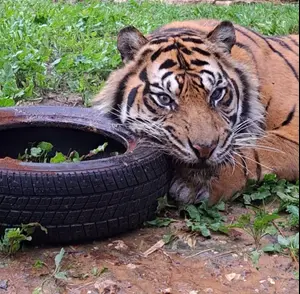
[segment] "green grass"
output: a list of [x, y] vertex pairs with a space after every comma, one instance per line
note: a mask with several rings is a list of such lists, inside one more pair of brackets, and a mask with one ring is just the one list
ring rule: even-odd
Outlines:
[[0, 4], [0, 106], [8, 106], [19, 100], [40, 97], [48, 91], [70, 92], [77, 93], [87, 102], [94, 93], [98, 91], [110, 72], [120, 64], [120, 58], [116, 50], [116, 36], [118, 31], [125, 26], [133, 25], [139, 28], [143, 33], [147, 33], [159, 26], [175, 20], [206, 18], [228, 19], [242, 25], [249, 26], [267, 35], [282, 34], [298, 32], [298, 5], [275, 6], [271, 4], [241, 5], [226, 7], [206, 5], [195, 5], [175, 6], [158, 3], [130, 1], [126, 3], [118, 4], [107, 1], [87, 1], [77, 4], [55, 3], [51, 0], [2, 0]]

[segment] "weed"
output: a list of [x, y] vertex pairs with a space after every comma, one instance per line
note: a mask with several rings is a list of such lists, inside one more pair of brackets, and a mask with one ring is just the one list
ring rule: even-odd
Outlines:
[[104, 152], [105, 148], [107, 147], [108, 143], [106, 142], [102, 145], [99, 146], [95, 149], [91, 150], [88, 154], [81, 156], [79, 154], [76, 150], [72, 151], [67, 155], [62, 154], [64, 153], [59, 152], [55, 152], [55, 156], [52, 156], [54, 146], [48, 142], [41, 142], [37, 144], [32, 144], [31, 147], [26, 149], [23, 155], [19, 154], [18, 159], [25, 162], [52, 163], [62, 163], [79, 162], [90, 158], [96, 155], [101, 152]]
[[24, 241], [31, 241], [32, 239], [32, 235], [37, 227], [38, 227], [47, 234], [47, 229], [42, 226], [38, 223], [28, 223], [30, 224], [21, 225], [21, 227], [15, 228], [10, 228], [5, 230], [5, 234], [4, 235], [0, 241], [0, 252], [5, 253], [10, 255], [14, 254], [18, 251], [19, 251]]
[[[181, 223], [183, 230], [199, 233], [205, 237], [211, 237], [211, 230], [216, 232], [218, 231], [224, 233], [228, 232], [225, 222], [226, 218], [219, 212], [225, 211], [225, 204], [222, 202], [214, 206], [210, 207], [208, 206], [207, 202], [203, 202], [198, 205], [188, 205], [183, 208], [182, 211], [184, 213], [185, 217], [184, 221], [174, 219], [174, 218], [159, 217], [152, 221], [148, 221], [147, 224], [151, 226], [160, 227], [167, 227], [173, 223]], [[172, 238], [172, 234], [164, 236], [168, 244]]]
[[[39, 294], [44, 293], [44, 285], [52, 279], [59, 280], [67, 280], [67, 277], [66, 272], [62, 271], [61, 270], [61, 263], [63, 259], [65, 252], [64, 248], [62, 248], [60, 252], [55, 256], [55, 268], [49, 277], [47, 278], [42, 282], [41, 286], [36, 288], [32, 293], [33, 294]], [[45, 265], [43, 262], [41, 263], [44, 265]]]
[[290, 254], [294, 260], [294, 261], [298, 262], [296, 256], [299, 256], [299, 233], [296, 234], [288, 237], [287, 237], [280, 235], [278, 235], [276, 244], [269, 244], [265, 246], [262, 250], [265, 252], [272, 253], [284, 253], [287, 249], [290, 253]]
[[244, 214], [240, 216], [236, 223], [233, 224], [228, 226], [228, 228], [240, 228], [253, 238], [257, 250], [258, 250], [260, 246], [260, 242], [263, 237], [268, 234], [269, 234], [269, 229], [273, 226], [273, 222], [274, 220], [279, 218], [279, 215], [274, 213], [268, 213], [264, 210], [260, 209], [253, 209], [254, 213], [254, 215], [249, 213], [250, 214]]
[[199, 206], [191, 205], [186, 206], [183, 210], [187, 216], [186, 220], [186, 224], [189, 229], [193, 232], [199, 232], [202, 236], [207, 237], [211, 236], [211, 230], [216, 232], [218, 231], [223, 233], [227, 233], [229, 231], [225, 225], [226, 218], [219, 213], [225, 210], [225, 204], [222, 202], [214, 206], [210, 207], [208, 206], [207, 202], [202, 202]]
[[265, 201], [272, 200], [275, 196], [281, 203], [281, 207], [283, 208], [291, 204], [299, 206], [299, 181], [294, 184], [287, 181], [283, 179], [278, 180], [277, 176], [274, 174], [268, 174], [264, 176], [264, 179], [260, 184], [255, 181], [249, 181], [246, 188], [242, 193], [244, 202], [247, 206], [254, 202], [261, 201]]

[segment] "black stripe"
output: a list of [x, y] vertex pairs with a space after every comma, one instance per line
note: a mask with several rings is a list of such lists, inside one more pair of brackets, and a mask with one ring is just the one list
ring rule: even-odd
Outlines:
[[213, 73], [207, 70], [204, 69], [199, 72], [200, 74], [205, 73], [209, 75], [213, 78], [213, 83], [215, 83], [215, 77]]
[[250, 47], [241, 43], [238, 42], [234, 44], [241, 49], [246, 51], [250, 56], [251, 54], [251, 57], [255, 64], [256, 71], [258, 71], [257, 66], [257, 61], [255, 56], [253, 52]]
[[170, 40], [167, 38], [162, 38], [158, 39], [154, 39], [150, 41], [150, 44], [157, 44], [166, 43]]
[[137, 59], [136, 66], [138, 67], [144, 62], [145, 62], [147, 55], [150, 55], [148, 54], [153, 53], [153, 50], [151, 49], [147, 49], [141, 53], [139, 59], [138, 61]]
[[187, 48], [186, 49], [185, 47], [181, 49], [181, 53], [182, 51], [183, 53], [188, 55], [192, 55], [193, 52]]
[[248, 171], [245, 157], [243, 153], [238, 149], [237, 150], [239, 154], [240, 154], [243, 167], [243, 169], [244, 175], [247, 180], [248, 177]]
[[266, 107], [265, 108], [266, 112], [267, 112], [271, 102], [273, 98], [272, 96], [267, 103]]
[[136, 87], [131, 90], [128, 96], [127, 105], [127, 112], [129, 115], [129, 112], [135, 100], [138, 90], [139, 89], [141, 85], [140, 85]]
[[140, 73], [139, 76], [140, 80], [146, 83], [148, 82], [147, 70], [146, 66]]
[[157, 111], [150, 105], [146, 96], [143, 96], [143, 100], [144, 104], [149, 111], [155, 114], [157, 114]]
[[243, 95], [242, 108], [241, 117], [243, 118], [247, 118], [250, 109], [249, 100], [249, 92], [250, 88], [249, 83], [247, 78], [244, 74], [239, 68], [235, 68], [235, 70], [239, 77], [243, 85]]
[[266, 41], [266, 42], [272, 51], [281, 57], [292, 71], [296, 79], [299, 81], [299, 74], [298, 74], [296, 69], [294, 67], [285, 57], [282, 53], [278, 51], [270, 44]]
[[206, 61], [200, 60], [198, 59], [194, 59], [196, 60], [191, 60], [191, 64], [198, 66], [204, 66], [210, 64]]
[[166, 69], [168, 69], [178, 64], [171, 59], [168, 59], [166, 60], [160, 65], [159, 70]]
[[223, 102], [221, 100], [222, 105], [226, 106], [224, 107], [229, 107], [231, 104], [233, 100], [233, 94], [232, 89], [229, 89], [229, 96], [228, 100]]
[[175, 27], [171, 28], [165, 28], [157, 31], [162, 34], [167, 33], [175, 33], [180, 34], [193, 35], [197, 36], [202, 31], [195, 29], [189, 29], [180, 27], [174, 28]]
[[298, 146], [299, 144], [299, 142], [293, 140], [285, 137], [279, 134], [274, 132], [275, 133], [271, 133], [283, 139], [295, 144]]
[[151, 57], [152, 62], [153, 62], [159, 57], [162, 52], [162, 50], [160, 49], [156, 51]]
[[164, 129], [168, 131], [171, 137], [181, 145], [184, 146], [183, 142], [173, 133], [176, 133], [176, 129], [173, 127], [168, 125], [168, 126], [163, 127], [166, 128]]
[[284, 48], [294, 53], [298, 56], [299, 56], [299, 53], [295, 52], [285, 41], [278, 38], [272, 37], [270, 37], [267, 39], [275, 42]]
[[259, 181], [261, 177], [262, 169], [260, 163], [260, 161], [258, 153], [254, 148], [253, 153], [254, 151], [254, 156], [255, 160], [257, 163], [256, 168], [256, 172], [257, 180]]
[[177, 57], [180, 67], [180, 69], [184, 69], [185, 70], [189, 68], [189, 65], [182, 54], [179, 52], [178, 51]]
[[274, 130], [278, 129], [283, 126], [285, 126], [289, 124], [292, 120], [294, 116], [296, 108], [296, 105], [294, 105], [292, 109], [289, 113], [284, 121], [282, 122], [280, 127], [278, 127], [274, 128]]
[[281, 125], [282, 126], [288, 125], [290, 123], [294, 116], [296, 108], [296, 105], [294, 105], [293, 108], [288, 115], [286, 119]]
[[164, 79], [165, 79], [169, 76], [173, 74], [173, 72], [166, 72], [162, 77], [162, 81], [164, 81]]
[[228, 130], [225, 130], [228, 134], [223, 143], [221, 146], [221, 148], [224, 148], [226, 145], [228, 141], [232, 134], [232, 132]]
[[211, 56], [211, 53], [208, 52], [200, 48], [196, 47], [192, 47], [191, 50], [194, 51], [195, 51], [201, 54], [202, 55], [207, 56]]
[[151, 57], [152, 62], [153, 62], [162, 54], [160, 53], [167, 52], [168, 52], [172, 50], [177, 49], [177, 48], [176, 44], [172, 44], [162, 49], [157, 50]]
[[223, 75], [224, 75], [225, 78], [228, 78], [228, 76], [227, 72], [226, 72], [221, 64], [222, 63], [217, 62], [218, 65], [221, 70]]
[[[266, 43], [272, 51], [282, 58], [287, 65], [292, 71], [296, 79], [299, 80], [299, 76], [296, 70], [293, 66], [285, 57], [282, 53], [277, 50], [268, 42], [266, 38], [265, 38], [260, 34], [255, 31], [248, 28], [248, 31], [252, 33], [258, 37]], [[260, 47], [254, 38], [253, 38], [247, 34], [242, 30], [240, 28], [236, 28], [237, 30], [238, 31], [249, 38], [250, 39], [256, 44]]]
[[[259, 45], [255, 39], [240, 28], [239, 27], [235, 27], [235, 29], [243, 35], [245, 36], [257, 45], [259, 46]], [[255, 32], [260, 37], [264, 39], [261, 35]], [[252, 30], [251, 32], [253, 32]]]
[[182, 41], [187, 42], [192, 42], [196, 44], [203, 44], [203, 42], [200, 38], [190, 37], [185, 37], [180, 39], [182, 39]]
[[294, 39], [290, 36], [287, 36], [287, 37], [295, 46], [299, 47], [299, 43]]
[[240, 99], [240, 94], [238, 86], [235, 80], [234, 79], [230, 79], [230, 80], [232, 83], [234, 87], [238, 100]]
[[131, 73], [127, 73], [123, 79], [120, 82], [117, 88], [118, 90], [116, 92], [114, 99], [115, 100], [114, 107], [116, 110], [122, 104], [124, 96], [125, 88], [129, 79], [133, 74], [134, 76], [134, 72], [129, 72]]
[[237, 120], [237, 113], [233, 114], [233, 115], [228, 117], [228, 119], [232, 122], [233, 126], [236, 122]]

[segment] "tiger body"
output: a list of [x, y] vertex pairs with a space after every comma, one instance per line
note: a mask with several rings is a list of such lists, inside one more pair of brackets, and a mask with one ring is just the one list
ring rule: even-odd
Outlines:
[[234, 193], [242, 190], [249, 179], [262, 180], [266, 173], [276, 173], [278, 177], [296, 181], [299, 176], [299, 36], [266, 37], [244, 27], [214, 20], [175, 22], [164, 26], [145, 37], [134, 28], [127, 28], [121, 31], [118, 38], [118, 47], [124, 63], [123, 67], [113, 72], [102, 91], [93, 99], [93, 106], [97, 109], [115, 114], [116, 118], [134, 132], [148, 139], [157, 148], [169, 153], [177, 160], [176, 172], [169, 193], [178, 200], [187, 203], [196, 203], [208, 197], [212, 204], [221, 199], [229, 199]]

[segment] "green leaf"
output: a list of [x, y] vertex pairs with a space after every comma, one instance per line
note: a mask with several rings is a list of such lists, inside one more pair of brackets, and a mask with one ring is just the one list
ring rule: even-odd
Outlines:
[[293, 216], [299, 219], [299, 207], [298, 207], [294, 205], [288, 205], [286, 209], [287, 211], [288, 212]]
[[42, 294], [42, 288], [40, 287], [38, 287], [34, 289], [32, 293], [33, 294]]
[[62, 163], [66, 162], [66, 158], [63, 153], [59, 152], [56, 152], [56, 155], [52, 158], [50, 159], [50, 163]]
[[104, 152], [105, 150], [108, 145], [108, 144], [106, 141], [104, 144], [99, 146], [95, 149], [91, 150], [90, 153], [94, 155], [98, 154], [100, 152]]
[[290, 237], [290, 243], [292, 243], [293, 248], [300, 250], [299, 249], [299, 232], [294, 236]]
[[220, 211], [225, 211], [225, 203], [224, 202], [220, 202], [215, 206], [216, 208], [217, 209]]
[[51, 152], [53, 148], [53, 146], [51, 143], [47, 142], [43, 142], [45, 141], [41, 142], [36, 146], [39, 148], [48, 153], [49, 152]]
[[65, 272], [57, 272], [59, 273], [55, 273], [54, 277], [59, 280], [67, 280], [67, 273]]
[[42, 149], [38, 147], [32, 147], [30, 150], [30, 155], [37, 158], [38, 157], [40, 157], [42, 153]]
[[206, 237], [210, 237], [211, 235], [210, 231], [209, 230], [205, 224], [201, 224], [199, 227], [200, 229], [200, 233], [201, 231], [202, 236]]
[[100, 272], [100, 274], [102, 274], [108, 271], [108, 268], [104, 267], [103, 267]]
[[201, 220], [201, 216], [197, 208], [195, 208], [197, 207], [193, 205], [189, 205], [185, 207], [185, 211], [188, 213], [190, 218], [195, 221], [200, 222]]
[[280, 235], [279, 234], [277, 239], [279, 244], [284, 247], [288, 247], [290, 243], [290, 241], [282, 236]]
[[255, 229], [261, 229], [265, 228], [274, 220], [279, 218], [279, 215], [272, 213], [274, 214], [265, 214], [261, 216], [257, 216], [254, 221], [253, 225]]
[[269, 244], [265, 246], [262, 249], [264, 252], [269, 253], [275, 252], [280, 253], [282, 250], [281, 246], [278, 244]]
[[15, 105], [15, 103], [13, 99], [11, 98], [0, 98], [0, 107], [11, 107]]
[[173, 240], [175, 236], [172, 234], [164, 234], [162, 240], [163, 238], [164, 244], [168, 245], [166, 244], [168, 244]]
[[152, 221], [148, 221], [147, 224], [148, 224], [155, 227], [168, 227], [171, 223], [175, 221], [174, 219], [166, 218], [156, 218], [156, 219]]
[[259, 269], [258, 265], [260, 257], [261, 257], [261, 252], [260, 252], [256, 250], [252, 252], [251, 251], [250, 257], [254, 266], [257, 268], [255, 269]]
[[64, 248], [61, 248], [61, 249], [60, 253], [55, 256], [55, 263], [56, 269], [57, 271], [60, 267], [61, 262], [64, 256], [65, 252]]
[[99, 276], [100, 272], [98, 268], [97, 267], [93, 267], [91, 271], [91, 274], [96, 277]]

